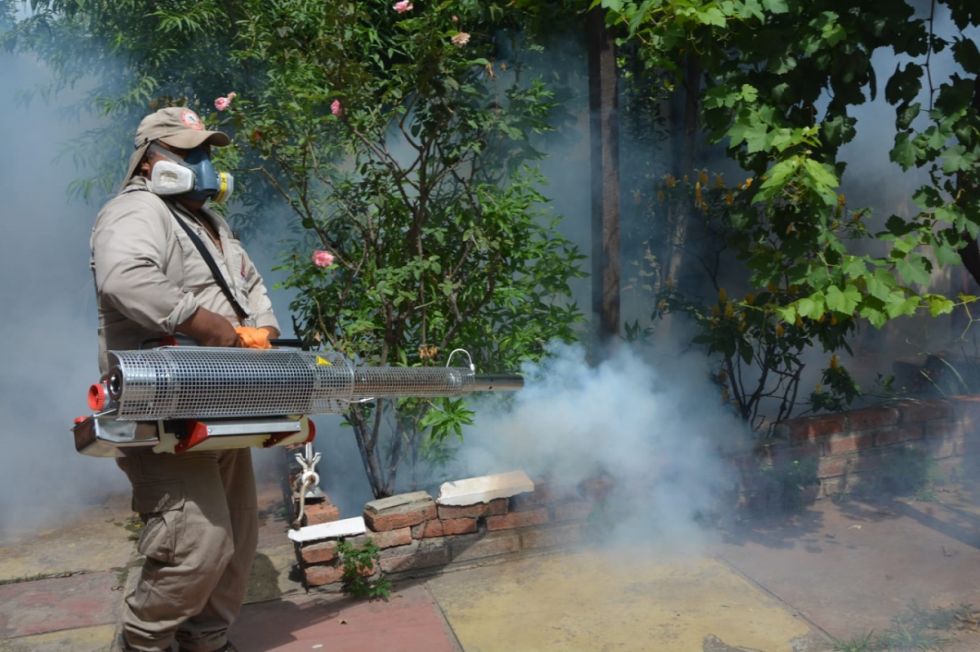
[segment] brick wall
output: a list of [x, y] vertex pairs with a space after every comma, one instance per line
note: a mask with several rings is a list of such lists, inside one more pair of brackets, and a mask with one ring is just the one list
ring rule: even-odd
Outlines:
[[764, 460], [776, 464], [788, 461], [816, 457], [820, 496], [831, 496], [852, 488], [862, 476], [881, 468], [899, 448], [913, 448], [940, 462], [980, 452], [980, 439], [977, 432], [980, 421], [980, 396], [959, 396], [943, 399], [898, 401], [850, 411], [788, 420], [777, 424], [774, 430], [774, 442], [763, 451]]
[[363, 513], [362, 533], [357, 533], [360, 519], [346, 519], [347, 533], [296, 542], [297, 558], [307, 586], [330, 590], [339, 589], [344, 568], [337, 552], [337, 542], [342, 539], [361, 546], [370, 539], [380, 548], [378, 571], [395, 578], [434, 572], [450, 564], [464, 564], [507, 554], [569, 545], [581, 541], [594, 508], [603, 500], [611, 485], [607, 478], [596, 478], [574, 485], [564, 485], [542, 480], [533, 482], [521, 472], [468, 479], [464, 482], [505, 479], [510, 480], [518, 473], [526, 480], [509, 489], [500, 487], [481, 493], [467, 492], [463, 498], [440, 495], [435, 498], [426, 492], [403, 494], [366, 503]]

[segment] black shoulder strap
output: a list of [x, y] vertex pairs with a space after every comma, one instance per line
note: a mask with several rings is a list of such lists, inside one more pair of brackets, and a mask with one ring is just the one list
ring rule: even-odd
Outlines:
[[244, 321], [248, 316], [248, 312], [243, 309], [234, 296], [224, 277], [217, 266], [216, 262], [204, 243], [200, 238], [169, 204], [167, 204], [174, 218], [191, 240], [199, 252], [212, 273], [219, 286], [234, 309], [240, 320]]
[[[232, 306], [240, 320], [244, 321], [249, 315], [242, 307], [236, 299], [212, 256], [204, 243], [200, 238], [178, 214], [170, 203], [160, 198], [167, 207], [171, 214], [188, 236], [204, 260], [222, 291]], [[145, 188], [131, 188], [123, 191], [122, 195], [137, 191], [145, 191]]]

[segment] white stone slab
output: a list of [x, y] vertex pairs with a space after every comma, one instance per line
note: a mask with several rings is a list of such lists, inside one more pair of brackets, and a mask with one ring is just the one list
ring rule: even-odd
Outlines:
[[522, 493], [534, 491], [534, 484], [524, 471], [516, 470], [509, 472], [464, 479], [443, 483], [440, 487], [440, 493], [436, 502], [441, 505], [452, 506], [464, 506], [487, 502], [494, 499], [510, 497]]
[[351, 518], [303, 527], [298, 529], [292, 529], [288, 531], [288, 537], [292, 540], [300, 543], [317, 540], [353, 536], [365, 533], [367, 529], [363, 517], [359, 516]]

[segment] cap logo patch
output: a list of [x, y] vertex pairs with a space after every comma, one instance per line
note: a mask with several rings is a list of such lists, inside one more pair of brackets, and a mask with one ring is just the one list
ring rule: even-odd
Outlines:
[[203, 130], [203, 125], [195, 112], [188, 110], [181, 111], [180, 118], [181, 122], [187, 127], [194, 130]]

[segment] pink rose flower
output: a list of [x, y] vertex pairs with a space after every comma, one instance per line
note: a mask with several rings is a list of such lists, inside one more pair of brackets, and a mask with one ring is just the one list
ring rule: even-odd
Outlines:
[[223, 111], [227, 109], [230, 105], [232, 101], [237, 95], [235, 92], [231, 92], [226, 96], [218, 97], [214, 102], [215, 108], [219, 111]]
[[334, 99], [330, 106], [331, 113], [335, 116], [339, 118], [343, 112], [343, 108], [341, 103], [338, 99]]
[[393, 9], [398, 13], [404, 13], [413, 9], [413, 3], [409, 0], [400, 0], [393, 5]]
[[333, 265], [335, 258], [329, 251], [323, 250], [316, 250], [313, 252], [312, 259], [313, 263], [318, 267], [324, 268]]
[[469, 41], [472, 36], [468, 33], [460, 31], [451, 38], [452, 43], [456, 46], [459, 47], [465, 46]]

